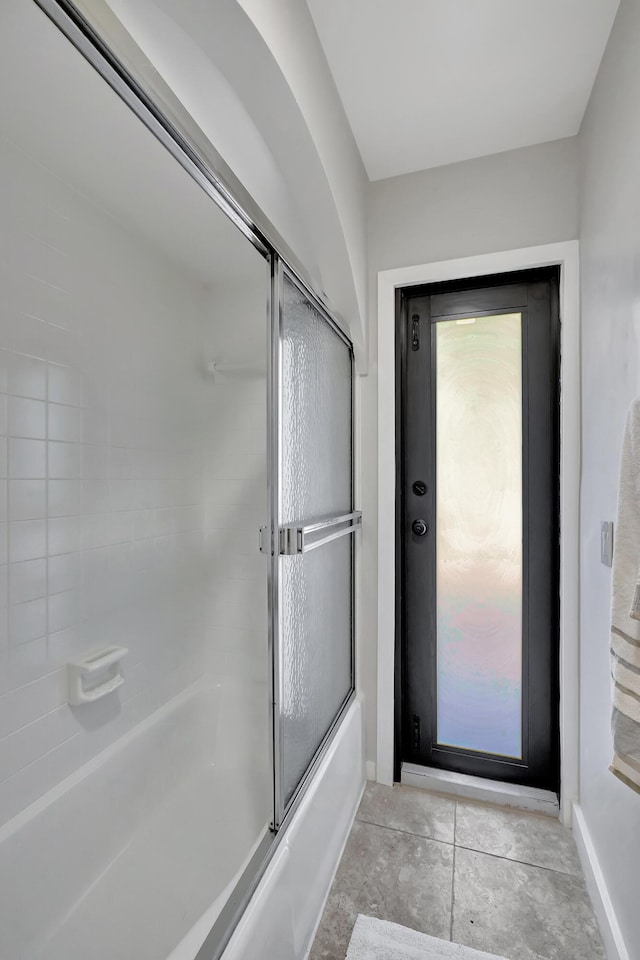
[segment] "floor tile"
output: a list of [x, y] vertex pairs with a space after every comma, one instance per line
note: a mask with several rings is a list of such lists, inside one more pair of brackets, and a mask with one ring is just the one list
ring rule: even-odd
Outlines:
[[383, 826], [450, 843], [454, 842], [455, 800], [432, 794], [417, 788], [398, 785], [391, 787], [369, 782], [366, 787], [360, 807], [357, 814], [358, 819]]
[[456, 847], [452, 939], [457, 942], [513, 960], [537, 960], [542, 957], [552, 960], [605, 960], [604, 951], [583, 879], [558, 872]]
[[453, 867], [453, 846], [436, 841], [355, 820], [351, 833], [330, 894], [310, 956], [310, 960], [344, 960], [354, 923], [359, 913], [395, 922], [440, 938], [449, 939]]
[[455, 841], [457, 845], [538, 866], [545, 867], [576, 876], [582, 876], [581, 866], [571, 831], [561, 825], [559, 821], [546, 816], [498, 808], [487, 805], [458, 801], [456, 815], [456, 832]]

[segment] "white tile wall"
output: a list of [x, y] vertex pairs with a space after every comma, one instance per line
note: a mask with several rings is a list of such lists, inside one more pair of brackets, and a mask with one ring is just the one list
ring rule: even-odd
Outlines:
[[[256, 256], [256, 276], [243, 293], [236, 289], [216, 298], [165, 257], [15, 149], [0, 142], [0, 505], [0, 823], [5, 822], [209, 668], [217, 679], [245, 668], [266, 680], [266, 567], [257, 550], [257, 530], [265, 520], [265, 382], [215, 384], [203, 372], [209, 355], [246, 348], [247, 326], [236, 323], [246, 307], [262, 326], [267, 278]], [[122, 667], [127, 681], [119, 693], [93, 705], [74, 709], [67, 706], [66, 667], [68, 660], [114, 642], [131, 650]]]
[[[266, 683], [268, 654], [266, 560], [258, 551], [259, 530], [267, 521], [266, 486], [266, 378], [237, 378], [220, 375], [214, 380], [215, 414], [209, 425], [206, 472], [208, 493], [205, 518], [209, 586], [207, 666], [211, 673], [230, 679]], [[242, 290], [216, 291], [212, 298], [213, 316], [239, 316], [244, 322], [226, 326], [208, 341], [210, 356], [227, 362], [255, 367], [265, 364], [266, 346], [266, 327], [261, 333], [254, 321], [254, 336], [246, 337], [246, 318], [265, 316], [265, 290], [259, 284]]]

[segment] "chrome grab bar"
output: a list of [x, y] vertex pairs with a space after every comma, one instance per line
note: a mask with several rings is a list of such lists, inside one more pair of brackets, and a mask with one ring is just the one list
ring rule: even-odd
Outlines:
[[[327, 543], [354, 532], [362, 526], [362, 511], [356, 511], [351, 513], [302, 526], [294, 525], [281, 527], [279, 531], [279, 547], [278, 551], [280, 555], [295, 555], [305, 553]], [[314, 535], [326, 530], [331, 531], [322, 536], [315, 538]], [[341, 527], [337, 530], [333, 528]]]

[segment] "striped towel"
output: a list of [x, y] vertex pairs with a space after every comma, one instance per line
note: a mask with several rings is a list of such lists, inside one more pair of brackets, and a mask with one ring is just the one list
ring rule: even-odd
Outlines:
[[621, 458], [618, 502], [613, 554], [611, 632], [612, 724], [614, 755], [610, 770], [622, 781], [640, 794], [640, 397], [633, 402], [628, 415]]

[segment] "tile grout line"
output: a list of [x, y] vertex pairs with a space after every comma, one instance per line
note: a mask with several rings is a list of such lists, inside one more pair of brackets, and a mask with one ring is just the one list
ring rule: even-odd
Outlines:
[[356, 820], [361, 823], [409, 836], [449, 846], [453, 846], [471, 852], [487, 856], [510, 863], [515, 863], [579, 880], [583, 878], [581, 874], [569, 872], [519, 859], [507, 857], [481, 849], [455, 843], [455, 813], [454, 815], [454, 838], [453, 842], [422, 834], [418, 834], [411, 831], [385, 825], [357, 816]]
[[488, 851], [466, 846], [462, 844], [456, 844], [459, 849], [504, 861], [504, 862], [518, 864], [536, 869], [542, 870], [573, 879], [578, 880], [584, 879], [581, 873], [576, 874], [555, 868], [529, 862], [529, 861], [502, 856]]
[[377, 827], [388, 831], [395, 832], [425, 840], [450, 846], [454, 845], [452, 841], [443, 840], [432, 836], [428, 836], [412, 832], [412, 831], [381, 824], [374, 821], [367, 820], [361, 817], [355, 817], [358, 822]]
[[458, 802], [456, 799], [454, 807], [453, 860], [452, 878], [451, 897], [451, 905], [450, 922], [449, 937], [450, 941], [453, 941], [454, 907], [455, 903], [455, 878], [456, 856], [456, 840], [457, 818], [457, 808]]

